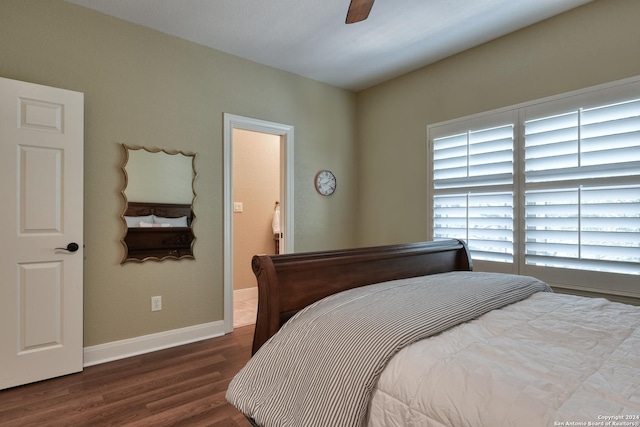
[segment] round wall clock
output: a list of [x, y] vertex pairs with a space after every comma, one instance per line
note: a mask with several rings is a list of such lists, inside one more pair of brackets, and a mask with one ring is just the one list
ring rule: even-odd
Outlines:
[[316, 174], [315, 179], [315, 187], [318, 192], [322, 195], [328, 196], [334, 193], [336, 188], [336, 179], [335, 175], [331, 172], [327, 170], [321, 170]]

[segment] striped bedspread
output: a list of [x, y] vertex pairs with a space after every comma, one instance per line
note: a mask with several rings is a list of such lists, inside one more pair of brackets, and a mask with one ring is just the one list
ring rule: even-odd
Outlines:
[[227, 392], [227, 400], [262, 427], [291, 426], [312, 426], [316, 427], [361, 426], [365, 420], [371, 393], [388, 360], [402, 348], [414, 342], [475, 318], [487, 312], [524, 299], [538, 291], [552, 291], [545, 283], [531, 277], [477, 272], [452, 272], [382, 283], [350, 290], [326, 298], [302, 310], [287, 323], [253, 357], [231, 382]]

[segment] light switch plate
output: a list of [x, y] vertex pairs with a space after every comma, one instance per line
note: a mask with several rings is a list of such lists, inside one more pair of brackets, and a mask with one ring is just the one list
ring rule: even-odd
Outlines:
[[151, 298], [151, 311], [158, 311], [162, 310], [162, 297], [160, 296], [154, 296], [152, 297]]

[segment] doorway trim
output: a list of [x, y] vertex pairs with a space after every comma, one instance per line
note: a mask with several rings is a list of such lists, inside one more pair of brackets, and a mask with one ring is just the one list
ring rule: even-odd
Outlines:
[[284, 234], [281, 249], [282, 253], [293, 252], [294, 244], [294, 200], [293, 196], [294, 156], [294, 130], [293, 126], [236, 115], [224, 112], [224, 121], [223, 130], [224, 134], [223, 149], [223, 216], [224, 228], [223, 243], [224, 261], [223, 270], [224, 306], [224, 327], [225, 333], [233, 332], [233, 189], [233, 129], [240, 129], [281, 136], [280, 181], [281, 206], [284, 208], [281, 212], [281, 229]]

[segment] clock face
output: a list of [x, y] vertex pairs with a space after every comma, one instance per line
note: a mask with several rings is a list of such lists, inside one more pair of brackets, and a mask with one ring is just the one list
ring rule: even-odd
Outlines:
[[322, 195], [327, 196], [333, 194], [336, 188], [336, 179], [333, 173], [327, 170], [323, 170], [318, 172], [315, 178], [315, 186], [317, 191]]

